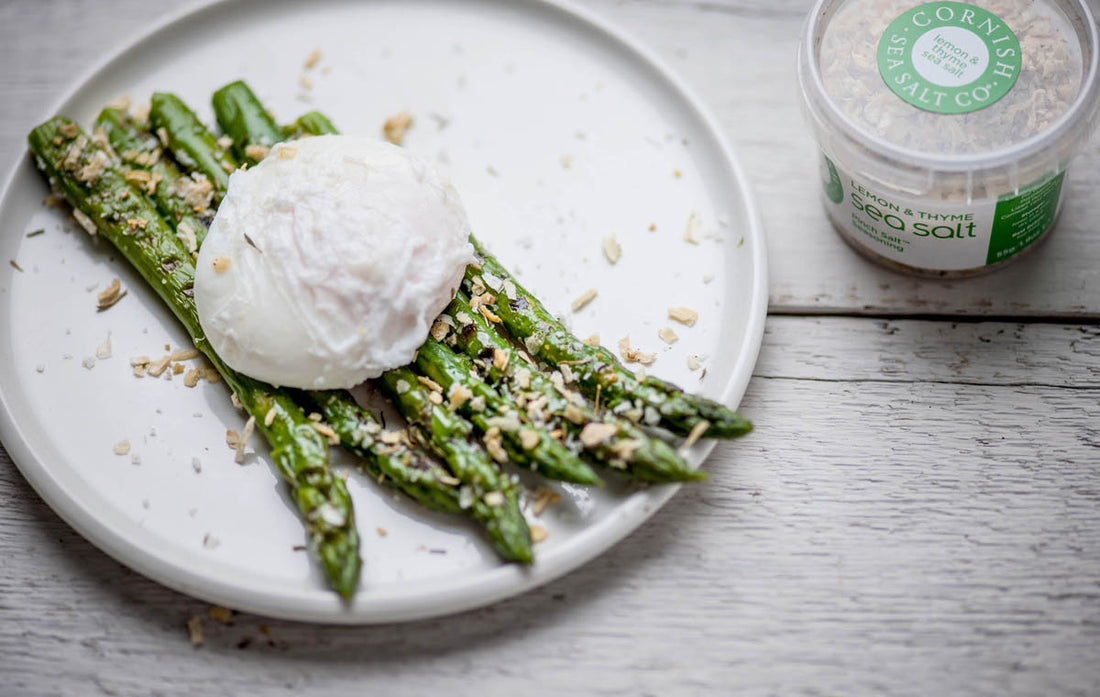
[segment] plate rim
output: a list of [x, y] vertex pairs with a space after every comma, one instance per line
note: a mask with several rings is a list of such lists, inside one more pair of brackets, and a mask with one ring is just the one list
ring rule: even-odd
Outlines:
[[[549, 566], [536, 563], [527, 569], [505, 564], [477, 577], [479, 582], [437, 589], [428, 600], [360, 591], [356, 600], [348, 604], [326, 589], [323, 598], [302, 598], [297, 605], [286, 605], [286, 596], [268, 596], [192, 569], [153, 551], [125, 532], [118, 532], [81, 503], [52, 472], [23, 433], [6, 396], [0, 390], [0, 440], [23, 477], [57, 516], [95, 547], [128, 568], [160, 584], [194, 598], [269, 617], [294, 621], [363, 625], [420, 620], [454, 614], [515, 597], [574, 571], [631, 535], [675, 495], [681, 485], [656, 486], [632, 494], [615, 507], [613, 515], [625, 521], [581, 533], [590, 539], [564, 559], [552, 559]], [[592, 11], [569, 0], [522, 0], [522, 4], [546, 11], [552, 11], [583, 24], [615, 42], [670, 89], [702, 124], [719, 147], [719, 157], [739, 185], [739, 196], [749, 228], [744, 235], [750, 242], [753, 280], [745, 330], [737, 358], [719, 401], [738, 406], [745, 393], [761, 348], [768, 308], [768, 269], [765, 231], [749, 178], [718, 121], [692, 88], [646, 45]], [[177, 24], [244, 0], [204, 0], [177, 10], [148, 25], [96, 61], [69, 84], [36, 123], [53, 116], [86, 85], [143, 42]], [[0, 189], [0, 207], [4, 206], [28, 158], [26, 149], [13, 161]], [[698, 454], [704, 462], [715, 446], [713, 439]]]

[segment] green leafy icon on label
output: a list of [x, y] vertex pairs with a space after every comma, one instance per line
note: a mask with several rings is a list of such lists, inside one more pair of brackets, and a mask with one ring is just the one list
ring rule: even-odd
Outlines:
[[838, 173], [834, 165], [830, 159], [823, 154], [821, 164], [821, 173], [824, 191], [827, 198], [834, 203], [839, 204], [843, 199], [843, 187]]
[[878, 44], [877, 61], [880, 74], [890, 89], [904, 101], [923, 110], [945, 114], [957, 114], [975, 111], [991, 105], [1008, 93], [1015, 84], [1021, 69], [1021, 49], [1016, 35], [1002, 20], [987, 10], [962, 2], [932, 2], [919, 5], [903, 13], [888, 25]]

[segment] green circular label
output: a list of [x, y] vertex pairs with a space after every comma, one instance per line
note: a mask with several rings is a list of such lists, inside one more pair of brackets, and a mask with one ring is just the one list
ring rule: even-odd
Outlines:
[[1012, 89], [1021, 69], [1021, 52], [1019, 42], [1013, 31], [993, 13], [973, 5], [957, 2], [931, 2], [919, 5], [903, 13], [888, 25], [878, 44], [877, 61], [880, 74], [889, 88], [904, 101], [923, 110], [945, 114], [957, 114], [975, 111], [995, 103]]

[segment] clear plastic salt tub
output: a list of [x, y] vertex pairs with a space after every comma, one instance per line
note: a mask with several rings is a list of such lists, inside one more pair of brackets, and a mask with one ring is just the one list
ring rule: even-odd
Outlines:
[[1097, 26], [1084, 0], [976, 0], [972, 3], [901, 0], [818, 0], [806, 23], [799, 51], [799, 79], [807, 115], [820, 148], [824, 206], [836, 230], [858, 251], [893, 268], [925, 276], [962, 277], [990, 270], [1018, 257], [1051, 231], [1061, 206], [1066, 169], [1092, 133], [1100, 103]]

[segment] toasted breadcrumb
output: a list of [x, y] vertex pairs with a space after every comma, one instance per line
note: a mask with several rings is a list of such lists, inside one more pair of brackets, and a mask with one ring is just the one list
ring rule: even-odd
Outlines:
[[131, 447], [131, 443], [127, 440], [122, 440], [114, 444], [113, 450], [116, 455], [123, 456], [129, 454]]
[[204, 640], [203, 633], [203, 621], [201, 616], [195, 615], [188, 619], [186, 624], [188, 631], [190, 640], [193, 646], [197, 647], [202, 645]]
[[548, 532], [545, 527], [534, 523], [530, 528], [531, 539], [533, 543], [539, 543], [548, 538]]
[[307, 56], [303, 63], [303, 67], [308, 70], [314, 68], [322, 58], [322, 52], [315, 47]]
[[402, 145], [403, 139], [407, 131], [413, 124], [413, 116], [407, 112], [401, 112], [386, 120], [383, 126], [383, 133], [386, 140], [395, 145]]
[[233, 610], [220, 606], [211, 606], [208, 611], [209, 616], [214, 620], [224, 625], [230, 624], [234, 614]]
[[545, 509], [557, 503], [561, 500], [561, 495], [551, 488], [544, 486], [540, 486], [535, 492], [535, 499], [532, 507], [532, 511], [535, 516], [540, 516]]

